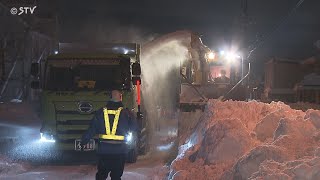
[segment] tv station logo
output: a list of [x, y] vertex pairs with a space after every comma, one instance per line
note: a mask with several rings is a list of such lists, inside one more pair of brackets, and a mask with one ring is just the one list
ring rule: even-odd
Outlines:
[[37, 7], [38, 6], [34, 6], [32, 7], [21, 7], [15, 8], [17, 7], [12, 7], [10, 11], [12, 15], [20, 15], [18, 16], [23, 15], [32, 15]]

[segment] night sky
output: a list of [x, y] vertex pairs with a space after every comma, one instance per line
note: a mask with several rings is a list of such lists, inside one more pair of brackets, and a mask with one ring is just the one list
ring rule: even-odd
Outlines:
[[[97, 1], [71, 0], [65, 1], [59, 0], [57, 6], [59, 21], [59, 37], [60, 41], [68, 42], [81, 41], [122, 41], [143, 42], [162, 34], [187, 29], [202, 34], [202, 39], [206, 45], [215, 50], [226, 49], [236, 43], [238, 36], [244, 37], [244, 43], [239, 51], [245, 49], [257, 39], [271, 32], [296, 4], [300, 0], [248, 0], [248, 10], [249, 22], [244, 35], [239, 34], [239, 22], [241, 14], [241, 0], [204, 0], [200, 1], [192, 0], [111, 0]], [[312, 56], [316, 53], [316, 49], [313, 44], [320, 39], [320, 0], [305, 0], [299, 8], [271, 37], [263, 46], [255, 51], [250, 58], [259, 66], [263, 66], [263, 62], [271, 57], [284, 57], [296, 59], [303, 59]]]

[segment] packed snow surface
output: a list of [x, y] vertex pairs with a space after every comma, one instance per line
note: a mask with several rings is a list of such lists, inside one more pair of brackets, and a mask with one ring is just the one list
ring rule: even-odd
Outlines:
[[192, 131], [181, 132], [179, 138], [183, 142], [179, 149], [179, 153], [176, 159], [171, 163], [169, 179], [179, 180], [182, 179], [201, 179], [206, 180], [223, 179], [227, 180], [234, 179], [310, 179], [320, 179], [320, 111], [316, 110], [310, 109], [305, 112], [292, 109], [287, 105], [281, 102], [271, 102], [270, 104], [253, 101], [248, 102], [236, 101], [227, 101], [223, 102], [216, 100], [210, 100], [204, 113], [199, 116], [200, 120]]

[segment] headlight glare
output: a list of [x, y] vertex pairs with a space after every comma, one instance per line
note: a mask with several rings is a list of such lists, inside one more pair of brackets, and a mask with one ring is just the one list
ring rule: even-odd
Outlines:
[[40, 133], [40, 142], [47, 142], [54, 143], [55, 141], [54, 137], [53, 136], [53, 135], [46, 134], [42, 133]]
[[127, 144], [131, 143], [133, 140], [133, 136], [132, 132], [130, 132], [126, 135], [125, 139]]

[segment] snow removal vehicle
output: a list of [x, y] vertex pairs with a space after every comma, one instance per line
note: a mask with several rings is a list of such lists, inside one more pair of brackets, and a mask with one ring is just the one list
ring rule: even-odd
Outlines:
[[[244, 67], [243, 60], [238, 57], [229, 57], [235, 55], [225, 55], [222, 53], [213, 51], [203, 44], [200, 37], [192, 32], [191, 34], [191, 42], [188, 48], [189, 54], [189, 58], [182, 63], [180, 69], [180, 82], [179, 105], [180, 111], [178, 121], [178, 134], [180, 137], [182, 133], [191, 132], [195, 128], [197, 128], [209, 99], [217, 99], [224, 100], [228, 99], [239, 100], [246, 100], [246, 84], [245, 80], [248, 76], [250, 72], [250, 64], [248, 69]], [[186, 137], [181, 137], [179, 143], [180, 145], [186, 142]], [[247, 69], [248, 73], [244, 74]], [[225, 80], [221, 77], [225, 76]]]
[[[31, 83], [32, 89], [41, 89], [40, 102], [41, 106], [40, 117], [42, 121], [41, 134], [41, 140], [45, 143], [54, 143], [55, 150], [62, 151], [80, 151], [79, 145], [82, 134], [86, 131], [96, 111], [105, 106], [111, 95], [111, 90], [115, 88], [121, 88], [123, 92], [123, 101], [124, 107], [132, 111], [135, 115], [141, 130], [138, 134], [132, 134], [126, 143], [130, 150], [127, 159], [128, 162], [136, 162], [138, 154], [145, 154], [148, 148], [147, 128], [148, 124], [146, 119], [144, 119], [141, 110], [141, 104], [140, 87], [141, 83], [140, 52], [140, 44], [116, 44], [90, 45], [67, 43], [59, 43], [59, 51], [49, 57], [41, 63], [32, 63], [31, 74], [38, 79]], [[85, 146], [84, 152], [93, 151], [98, 147], [98, 135]]]
[[[188, 48], [189, 54], [189, 58], [185, 61], [181, 63], [180, 72], [181, 70], [180, 96], [179, 98], [180, 110], [188, 112], [198, 109], [203, 110], [206, 104], [207, 99], [220, 99], [246, 100], [246, 88], [243, 80], [245, 79], [244, 72], [248, 68], [244, 66], [243, 58], [241, 61], [240, 57], [229, 57], [235, 55], [225, 55], [223, 53], [213, 51], [203, 44], [201, 39], [196, 33], [191, 33], [191, 40], [190, 45]], [[223, 76], [228, 80], [223, 80]]]
[[[223, 99], [245, 100], [246, 96], [246, 86], [244, 80], [248, 73], [246, 73], [248, 67], [242, 59], [228, 52], [222, 53], [212, 50], [205, 45], [203, 43], [199, 35], [189, 30], [182, 30], [163, 35], [143, 45], [143, 54], [148, 58], [147, 52], [152, 52], [159, 49], [164, 44], [169, 44], [175, 42], [186, 49], [186, 55], [184, 51], [176, 52], [185, 57], [179, 58], [179, 62], [172, 62], [172, 68], [165, 78], [159, 75], [159, 79], [164, 79], [171, 82], [171, 89], [176, 92], [174, 103], [179, 107], [180, 111], [185, 111], [189, 112], [198, 109], [204, 109], [207, 99], [217, 99], [223, 97]], [[229, 81], [221, 81], [222, 74], [221, 71], [224, 71]], [[148, 63], [151, 64], [158, 64], [156, 63]], [[154, 61], [153, 59], [148, 61]], [[165, 94], [161, 96], [167, 96]]]
[[[173, 67], [166, 77], [158, 77], [165, 79], [162, 81], [170, 81], [173, 87], [170, 87], [171, 90], [168, 94], [175, 90], [175, 95], [163, 96], [164, 97], [176, 97], [176, 99], [172, 100], [179, 112], [178, 123], [178, 134], [185, 133], [196, 127], [201, 117], [209, 99], [219, 99], [224, 100], [228, 99], [239, 100], [246, 100], [246, 84], [245, 79], [248, 77], [250, 70], [241, 57], [236, 56], [232, 54], [214, 51], [204, 45], [199, 35], [191, 31], [185, 30], [181, 30], [161, 36], [144, 45], [143, 50], [143, 56], [145, 52], [151, 52], [165, 44], [169, 44], [175, 42], [185, 49], [186, 51], [175, 52], [182, 54], [182, 58], [175, 56], [175, 57], [179, 58], [179, 62], [173, 62]], [[183, 139], [180, 143], [184, 143]], [[222, 79], [228, 79], [225, 81]]]

